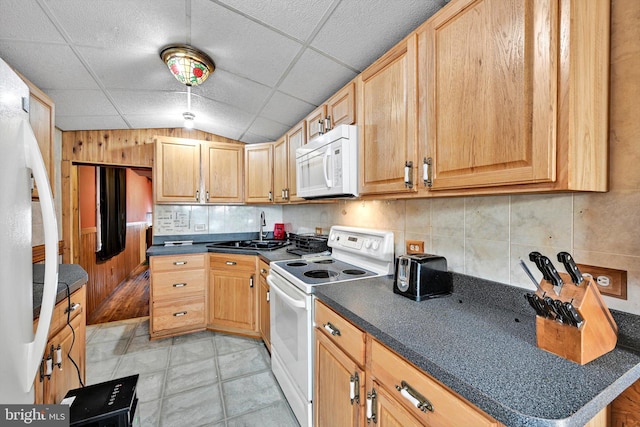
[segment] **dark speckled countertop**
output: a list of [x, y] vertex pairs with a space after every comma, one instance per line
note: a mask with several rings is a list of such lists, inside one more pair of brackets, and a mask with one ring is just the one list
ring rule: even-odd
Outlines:
[[286, 249], [293, 246], [286, 247], [270, 251], [260, 251], [252, 249], [244, 249], [212, 248], [207, 248], [207, 243], [195, 243], [190, 245], [176, 246], [167, 246], [155, 245], [146, 250], [147, 255], [154, 256], [184, 254], [192, 254], [213, 252], [220, 253], [231, 253], [251, 255], [257, 255], [266, 262], [276, 261], [299, 258], [299, 256], [286, 252]]
[[393, 293], [391, 276], [316, 287], [316, 296], [352, 322], [507, 426], [583, 426], [624, 390], [640, 378], [640, 317], [611, 310], [619, 327], [618, 346], [614, 350], [583, 366], [536, 348], [535, 314], [523, 297], [525, 290], [454, 273], [454, 293], [446, 297], [417, 302]]
[[[74, 264], [60, 264], [58, 270], [58, 285], [56, 299], [56, 303], [59, 302], [67, 296], [67, 284], [71, 294], [78, 289], [88, 281], [88, 276], [86, 272], [81, 266]], [[44, 264], [33, 264], [33, 319], [39, 317], [42, 299], [44, 282]]]

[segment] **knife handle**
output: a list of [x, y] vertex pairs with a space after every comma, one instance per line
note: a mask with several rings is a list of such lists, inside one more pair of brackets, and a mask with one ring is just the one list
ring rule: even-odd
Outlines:
[[534, 262], [543, 275], [543, 278], [548, 281], [551, 281], [551, 278], [544, 268], [544, 266], [542, 260], [543, 255], [536, 251], [534, 251], [529, 254], [529, 257], [530, 261]]
[[534, 294], [530, 293], [525, 293], [525, 297], [529, 303], [531, 307], [535, 310], [537, 315], [543, 317], [547, 317], [547, 314], [542, 306], [538, 296]]
[[584, 279], [573, 258], [568, 252], [559, 252], [557, 255], [557, 260], [563, 264], [567, 272], [570, 276], [574, 284], [579, 286]]
[[561, 314], [558, 312], [556, 307], [552, 298], [547, 296], [543, 298], [544, 305], [545, 311], [550, 315], [546, 316], [561, 323], [564, 323]]
[[573, 304], [569, 302], [565, 302], [563, 305], [565, 309], [573, 320], [574, 324], [579, 328], [582, 324], [584, 320], [583, 318], [577, 310], [573, 305]]
[[550, 279], [548, 279], [554, 287], [563, 285], [563, 281], [552, 263], [546, 256], [541, 256], [537, 258], [540, 259], [543, 265], [543, 270], [546, 271]]
[[563, 323], [574, 326], [577, 326], [577, 324], [574, 320], [572, 315], [570, 314], [565, 306], [562, 301], [558, 300], [554, 300], [554, 304], [556, 308], [556, 310], [560, 313], [562, 317]]

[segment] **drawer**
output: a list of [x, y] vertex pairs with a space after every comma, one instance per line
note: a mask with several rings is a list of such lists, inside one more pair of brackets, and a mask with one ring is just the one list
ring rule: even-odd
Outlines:
[[209, 254], [210, 258], [210, 269], [228, 271], [239, 270], [255, 272], [256, 268], [256, 256], [252, 255], [247, 255], [225, 254], [219, 253], [221, 254]]
[[172, 298], [172, 299], [198, 295], [203, 295], [205, 288], [205, 269], [199, 270], [154, 273], [152, 276], [152, 293], [154, 302], [160, 299]]
[[266, 279], [267, 275], [269, 274], [270, 268], [269, 264], [261, 260], [260, 259], [259, 266], [259, 270], [260, 276], [261, 276]]
[[359, 365], [364, 366], [365, 360], [365, 333], [328, 307], [316, 299], [315, 308], [315, 324], [317, 329], [325, 333], [328, 338], [346, 352]]
[[197, 269], [205, 269], [204, 261], [205, 259], [205, 254], [189, 254], [187, 255], [178, 255], [156, 256], [152, 256], [150, 259], [150, 265], [152, 273], [160, 271], [177, 271]]
[[[371, 354], [371, 375], [383, 386], [390, 391], [392, 396], [411, 410], [413, 414], [425, 424], [433, 427], [457, 425], [480, 426], [498, 426], [497, 422], [451, 390], [430, 377], [422, 370], [418, 369], [377, 341], [372, 339]], [[405, 398], [397, 388], [402, 386], [403, 381], [411, 388], [429, 401], [433, 407], [433, 411], [423, 412]]]
[[205, 326], [205, 309], [204, 294], [203, 296], [187, 298], [179, 300], [154, 302], [152, 306], [153, 328], [153, 333], [180, 328], [189, 327]]
[[[49, 329], [49, 337], [54, 335], [67, 324], [67, 315], [66, 311], [69, 305], [66, 297], [54, 306]], [[71, 307], [76, 303], [80, 305], [76, 309], [71, 311], [70, 320], [74, 318], [83, 312], [86, 301], [86, 286], [83, 285], [82, 287], [71, 294]], [[37, 326], [38, 320], [37, 318], [34, 322], [34, 331]]]

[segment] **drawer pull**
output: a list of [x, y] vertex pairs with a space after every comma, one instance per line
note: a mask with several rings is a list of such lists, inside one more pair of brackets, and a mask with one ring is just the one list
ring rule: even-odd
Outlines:
[[72, 302], [70, 307], [65, 308], [65, 313], [68, 313], [76, 310], [81, 307], [79, 303], [74, 303]]
[[261, 274], [265, 274], [269, 272], [265, 269], [263, 268], [261, 268], [260, 272]]
[[231, 265], [235, 265], [238, 263], [234, 261], [226, 261], [226, 263], [224, 264], [228, 265], [233, 266]]
[[187, 286], [187, 283], [176, 283], [174, 284], [173, 285], [174, 288], [179, 288]]
[[251, 275], [249, 283], [249, 287], [252, 288], [254, 287], [254, 275]]
[[173, 264], [177, 266], [186, 265], [187, 263], [187, 261], [177, 261], [173, 263]]
[[372, 389], [371, 393], [367, 393], [366, 408], [366, 416], [368, 425], [372, 420], [374, 423], [378, 423], [374, 409], [375, 409], [375, 403], [377, 395], [375, 389]]
[[323, 324], [324, 329], [328, 331], [331, 335], [336, 336], [340, 336], [341, 334], [340, 330], [338, 329], [333, 325], [329, 322], [325, 323], [327, 324]]
[[57, 347], [55, 350], [56, 356], [56, 360], [55, 365], [60, 369], [58, 370], [62, 370], [62, 348], [60, 344], [59, 343]]
[[401, 386], [395, 385], [396, 389], [400, 392], [403, 397], [411, 402], [411, 404], [421, 410], [421, 411], [426, 413], [427, 411], [434, 412], [433, 406], [429, 400], [424, 397], [412, 387], [407, 383], [404, 380], [401, 382]]
[[359, 376], [357, 372], [353, 374], [355, 375], [350, 376], [350, 401], [353, 406], [354, 402], [358, 403], [358, 405], [360, 401], [359, 396]]
[[178, 317], [179, 317], [183, 316], [187, 314], [187, 311], [183, 311], [175, 313], [174, 312], [173, 316]]
[[266, 302], [270, 302], [270, 291], [267, 291], [266, 294]]

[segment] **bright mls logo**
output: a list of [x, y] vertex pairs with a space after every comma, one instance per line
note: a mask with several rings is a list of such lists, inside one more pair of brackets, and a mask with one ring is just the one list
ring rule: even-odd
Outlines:
[[27, 425], [31, 426], [50, 427], [69, 427], [69, 405], [0, 405], [0, 427], [8, 426], [23, 426]]

